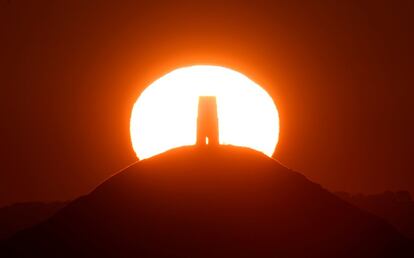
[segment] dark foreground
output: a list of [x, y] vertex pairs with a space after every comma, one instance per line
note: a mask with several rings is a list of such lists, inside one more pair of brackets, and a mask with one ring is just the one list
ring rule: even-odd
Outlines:
[[228, 257], [345, 257], [414, 257], [412, 251], [413, 243], [384, 221], [347, 203], [301, 175], [286, 168], [260, 153], [248, 149], [228, 146], [210, 147], [198, 147], [179, 148], [137, 163], [109, 179], [89, 194], [72, 202], [47, 221], [21, 232], [0, 244], [0, 257]]

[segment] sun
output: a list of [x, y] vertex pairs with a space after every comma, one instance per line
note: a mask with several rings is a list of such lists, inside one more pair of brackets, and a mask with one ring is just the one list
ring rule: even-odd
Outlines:
[[279, 115], [275, 104], [269, 94], [261, 87], [243, 74], [225, 67], [205, 65], [196, 65], [177, 69], [161, 77], [146, 88], [138, 98], [132, 109], [130, 124], [130, 131], [133, 149], [139, 159], [145, 159], [161, 153], [173, 148], [188, 145], [194, 145], [196, 140], [198, 101], [200, 96], [215, 96], [217, 101], [217, 111], [219, 122], [219, 143], [225, 145], [231, 145], [247, 147], [260, 151], [269, 156], [274, 153], [279, 137]]

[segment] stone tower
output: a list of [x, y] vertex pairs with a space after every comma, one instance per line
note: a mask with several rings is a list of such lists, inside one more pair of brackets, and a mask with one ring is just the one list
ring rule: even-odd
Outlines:
[[198, 106], [197, 131], [197, 140], [196, 145], [219, 145], [219, 137], [218, 120], [217, 109], [216, 96], [200, 96]]

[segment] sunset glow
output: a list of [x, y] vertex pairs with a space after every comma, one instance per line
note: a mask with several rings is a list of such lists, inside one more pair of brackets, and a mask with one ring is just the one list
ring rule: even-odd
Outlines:
[[196, 141], [197, 113], [199, 96], [216, 96], [219, 122], [219, 134], [220, 144], [248, 147], [262, 152], [269, 156], [273, 154], [278, 141], [279, 131], [279, 118], [277, 109], [272, 99], [264, 89], [244, 75], [231, 69], [217, 66], [198, 65], [177, 69], [163, 76], [154, 82], [143, 91], [134, 105], [131, 116], [130, 127], [131, 138], [133, 147], [139, 159], [145, 159], [173, 148], [188, 145], [194, 145]]

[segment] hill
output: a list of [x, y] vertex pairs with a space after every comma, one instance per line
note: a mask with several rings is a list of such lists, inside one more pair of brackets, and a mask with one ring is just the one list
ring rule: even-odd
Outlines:
[[31, 227], [40, 223], [48, 219], [53, 216], [56, 212], [64, 207], [68, 203], [64, 202], [43, 203], [41, 202], [27, 202], [25, 203], [18, 203], [0, 208], [0, 240], [5, 239], [11, 236], [24, 229]]
[[297, 173], [284, 167], [276, 161], [258, 152], [249, 149], [229, 146], [207, 147], [194, 146], [178, 148], [139, 162], [107, 180], [89, 194], [72, 202], [47, 221], [20, 233], [1, 244], [0, 253], [8, 257], [239, 257], [354, 257], [412, 257], [412, 242], [383, 220], [348, 203]]
[[398, 191], [394, 192], [388, 191], [387, 192], [375, 194], [352, 194], [341, 192], [335, 193], [340, 197], [346, 201], [362, 209], [370, 212], [386, 220], [411, 239], [414, 240], [414, 203], [409, 192], [407, 191]]

